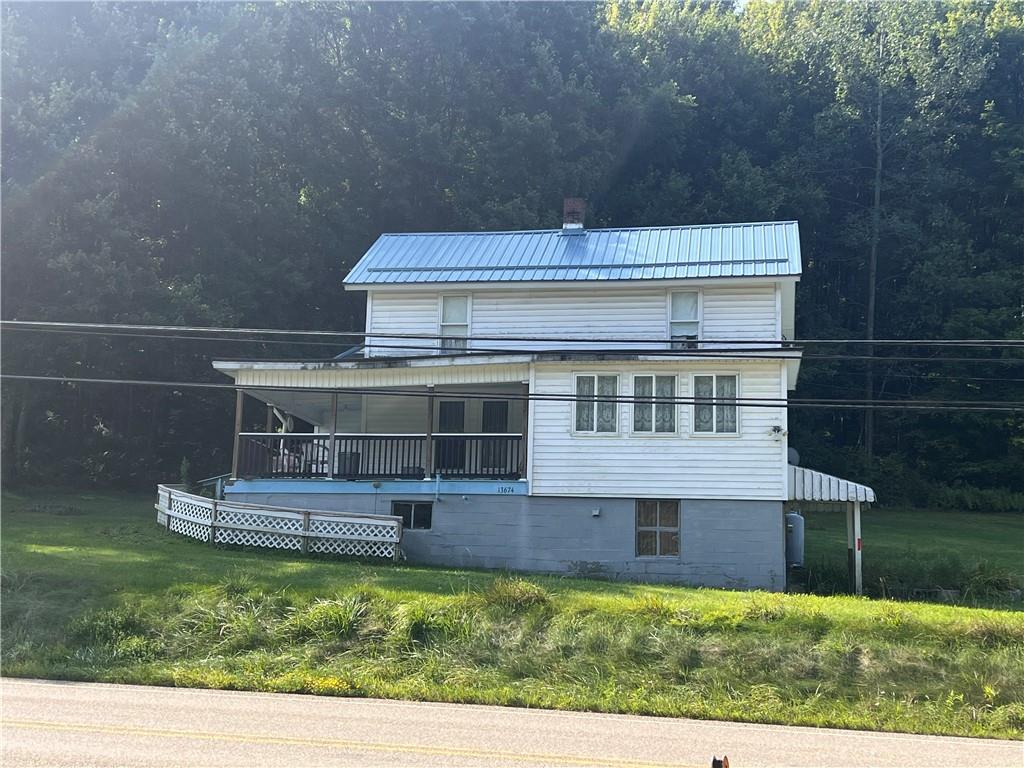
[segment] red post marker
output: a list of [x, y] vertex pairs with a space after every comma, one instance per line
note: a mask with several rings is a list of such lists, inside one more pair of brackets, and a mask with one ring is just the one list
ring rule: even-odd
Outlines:
[[862, 540], [859, 536], [856, 541], [856, 547], [857, 551], [861, 551], [862, 549]]

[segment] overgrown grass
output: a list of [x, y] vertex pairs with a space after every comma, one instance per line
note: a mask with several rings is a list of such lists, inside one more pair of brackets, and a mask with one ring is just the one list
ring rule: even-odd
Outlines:
[[13, 675], [355, 696], [376, 696], [936, 733], [1021, 738], [1024, 728], [1024, 613], [839, 597], [732, 592], [307, 559], [279, 554], [219, 550], [167, 535], [153, 521], [151, 498], [100, 497], [6, 498], [3, 511], [3, 673]]
[[[960, 595], [947, 597], [961, 604], [1024, 609], [1024, 603], [1016, 593], [1024, 588], [1024, 515], [1017, 513], [987, 513], [875, 508], [865, 512], [862, 517], [864, 584], [866, 593], [872, 596], [903, 598], [925, 595], [934, 590], [955, 591]], [[841, 511], [813, 511], [805, 514], [808, 577], [811, 590], [821, 594], [841, 593], [848, 590], [845, 513]]]

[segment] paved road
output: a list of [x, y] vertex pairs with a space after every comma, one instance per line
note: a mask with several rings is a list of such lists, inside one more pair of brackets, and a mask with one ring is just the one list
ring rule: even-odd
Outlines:
[[1024, 766], [1024, 743], [918, 736], [491, 707], [60, 682], [4, 679], [0, 683], [2, 766], [282, 766], [517, 766], [609, 766], [613, 768], [669, 766], [709, 767], [712, 755], [728, 753], [733, 768], [760, 766], [928, 766]]

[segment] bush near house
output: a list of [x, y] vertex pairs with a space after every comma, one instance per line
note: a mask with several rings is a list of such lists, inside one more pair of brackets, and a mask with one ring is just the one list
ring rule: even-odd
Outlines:
[[[10, 675], [355, 696], [373, 696], [1011, 738], [1024, 737], [1024, 612], [837, 597], [732, 592], [337, 561], [308, 559], [276, 553], [216, 549], [169, 535], [154, 524], [150, 497], [41, 494], [3, 497], [3, 672]], [[963, 550], [984, 522], [975, 514], [975, 528], [962, 531]]]

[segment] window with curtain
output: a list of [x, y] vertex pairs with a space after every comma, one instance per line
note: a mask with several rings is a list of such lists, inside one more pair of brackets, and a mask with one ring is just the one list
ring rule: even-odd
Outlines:
[[636, 503], [636, 556], [679, 556], [680, 517], [678, 500], [638, 499]]
[[737, 408], [735, 401], [737, 396], [738, 380], [736, 375], [707, 375], [694, 375], [693, 433], [702, 434], [734, 434], [738, 432]]
[[439, 334], [442, 338], [440, 346], [442, 350], [457, 350], [466, 349], [468, 345], [469, 327], [469, 296], [441, 295], [441, 309]]
[[699, 311], [699, 295], [697, 291], [676, 291], [671, 293], [670, 300], [670, 324], [669, 330], [672, 349], [689, 349], [696, 348], [700, 330]]
[[618, 409], [616, 401], [601, 402], [599, 398], [615, 398], [617, 394], [617, 385], [618, 377], [614, 375], [583, 374], [576, 376], [575, 386], [576, 399], [574, 403], [574, 431], [585, 433], [613, 433], [618, 431]]
[[639, 375], [634, 377], [633, 432], [642, 433], [676, 433], [676, 405], [672, 402], [653, 402], [657, 400], [667, 400], [674, 399], [676, 394], [676, 377], [672, 375], [661, 376], [653, 375]]

